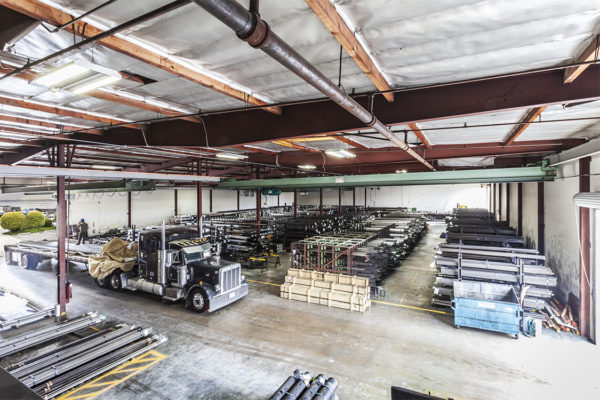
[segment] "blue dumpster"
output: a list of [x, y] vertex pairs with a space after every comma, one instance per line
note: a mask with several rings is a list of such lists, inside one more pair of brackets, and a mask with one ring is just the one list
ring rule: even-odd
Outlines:
[[518, 338], [520, 329], [521, 309], [518, 298], [514, 289], [511, 285], [506, 285], [472, 281], [455, 281], [453, 306], [454, 310], [454, 322], [456, 327], [469, 327], [511, 334]]

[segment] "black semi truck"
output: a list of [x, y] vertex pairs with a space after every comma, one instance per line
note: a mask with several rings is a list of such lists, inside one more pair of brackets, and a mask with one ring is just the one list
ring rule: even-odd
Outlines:
[[212, 246], [206, 239], [199, 238], [195, 230], [183, 227], [152, 229], [139, 232], [138, 239], [138, 262], [129, 273], [118, 269], [106, 278], [96, 280], [98, 286], [115, 290], [125, 289], [134, 291], [139, 290], [161, 296], [163, 300], [174, 301], [182, 300], [187, 308], [200, 313], [204, 311], [210, 312], [226, 306], [247, 295], [248, 287], [245, 278], [241, 273], [241, 267], [239, 263], [221, 260], [219, 256], [213, 255]]

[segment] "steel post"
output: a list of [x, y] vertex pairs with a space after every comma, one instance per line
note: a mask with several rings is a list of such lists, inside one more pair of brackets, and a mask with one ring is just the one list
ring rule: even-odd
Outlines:
[[174, 189], [174, 215], [177, 216], [178, 214], [178, 190], [176, 189]]
[[241, 210], [240, 209], [240, 190], [237, 190], [237, 211]]
[[256, 227], [257, 243], [260, 243], [261, 227], [261, 193], [260, 189], [256, 189]]
[[323, 213], [323, 188], [319, 188], [319, 215], [322, 215]]
[[356, 212], [356, 189], [357, 188], [353, 187], [353, 211]]
[[209, 192], [209, 212], [212, 213], [213, 211], [213, 189], [210, 189]]
[[[58, 291], [57, 293], [58, 297], [59, 312], [57, 317], [63, 317], [66, 313], [66, 304], [67, 300], [66, 295], [66, 273], [66, 251], [67, 229], [67, 213], [65, 193], [65, 176], [57, 177], [57, 235], [58, 247], [57, 251], [58, 267], [57, 279]], [[58, 168], [65, 168], [65, 144], [57, 144]]]
[[510, 188], [511, 184], [510, 182], [506, 184], [506, 219], [508, 223], [509, 226], [511, 226], [510, 221], [510, 210], [511, 200], [510, 195], [511, 197], [511, 192]]
[[538, 241], [537, 246], [540, 254], [545, 254], [545, 223], [544, 200], [544, 182], [538, 182], [537, 186], [538, 204]]
[[502, 214], [503, 200], [503, 196], [502, 183], [499, 183], [498, 186], [498, 209], [499, 207], [498, 214], [498, 219], [499, 221], [503, 221]]
[[517, 235], [519, 236], [523, 236], [523, 215], [522, 194], [522, 183], [518, 183], [517, 186]]
[[294, 189], [294, 193], [293, 208], [293, 212], [294, 218], [297, 218], [297, 203], [298, 199], [297, 194], [297, 189]]
[[128, 227], [131, 228], [132, 226], [132, 194], [129, 190], [127, 193], [127, 209]]
[[342, 200], [342, 189], [340, 186], [338, 189], [338, 214], [341, 214], [342, 212], [342, 204], [341, 206]]
[[364, 194], [364, 207], [366, 211], [367, 208], [367, 187], [365, 187]]
[[[590, 250], [591, 245], [590, 236], [590, 209], [585, 207], [579, 207], [580, 218], [579, 225], [581, 230], [579, 231], [581, 247], [580, 268], [580, 308], [579, 312], [580, 328], [581, 335], [585, 337], [590, 337], [590, 261], [591, 263]], [[586, 157], [579, 160], [579, 192], [590, 192], [590, 165], [591, 157]]]
[[497, 188], [496, 190], [497, 184], [495, 183], [493, 184], [492, 185], [492, 191], [493, 207], [492, 211], [494, 215], [494, 219], [497, 220], [497, 206], [496, 208], [497, 200], [496, 202]]

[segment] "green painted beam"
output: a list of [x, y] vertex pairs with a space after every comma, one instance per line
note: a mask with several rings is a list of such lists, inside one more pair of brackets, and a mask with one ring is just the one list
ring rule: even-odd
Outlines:
[[533, 182], [553, 180], [556, 173], [554, 169], [538, 167], [523, 167], [519, 168], [485, 169], [407, 173], [356, 175], [296, 178], [248, 180], [222, 180], [217, 187], [231, 189], [276, 188], [282, 189], [305, 188], [332, 187], [389, 186], [451, 184], [480, 183], [519, 182]]

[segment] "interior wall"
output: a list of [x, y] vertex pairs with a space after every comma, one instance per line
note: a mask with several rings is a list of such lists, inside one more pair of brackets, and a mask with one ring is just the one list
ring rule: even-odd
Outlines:
[[517, 230], [518, 224], [518, 183], [508, 183], [507, 185], [510, 189], [507, 194], [508, 195], [507, 204], [510, 210], [509, 219], [509, 225]]
[[523, 231], [522, 233], [525, 240], [525, 244], [527, 248], [535, 249], [539, 248], [538, 239], [538, 183], [522, 183], [522, 227]]

